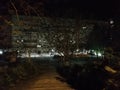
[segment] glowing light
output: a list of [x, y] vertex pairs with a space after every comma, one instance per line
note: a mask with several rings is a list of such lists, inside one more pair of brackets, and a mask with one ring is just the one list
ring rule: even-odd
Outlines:
[[78, 52], [79, 50], [80, 49], [75, 50]]
[[84, 29], [88, 28], [84, 26], [85, 27], [81, 27]]
[[94, 50], [90, 50], [93, 52], [94, 52]]
[[22, 43], [24, 40], [21, 40]]
[[95, 55], [98, 55], [96, 54], [98, 53], [94, 52]]
[[0, 54], [3, 54], [3, 52], [4, 51], [0, 50]]
[[113, 24], [115, 22], [112, 20], [110, 20], [110, 24]]
[[55, 50], [53, 49], [50, 51], [55, 52]]
[[42, 45], [37, 45], [38, 48], [42, 47], [40, 46]]
[[100, 53], [98, 53], [98, 56], [102, 56], [102, 54]]
[[[49, 53], [45, 53], [39, 54], [35, 53], [31, 53], [30, 56], [30, 57], [34, 58], [37, 57], [42, 57], [40, 58], [47, 57], [53, 57], [55, 55], [50, 55]], [[20, 57], [22, 58], [29, 57], [29, 55], [26, 53], [22, 53]]]
[[16, 41], [19, 43], [19, 40]]

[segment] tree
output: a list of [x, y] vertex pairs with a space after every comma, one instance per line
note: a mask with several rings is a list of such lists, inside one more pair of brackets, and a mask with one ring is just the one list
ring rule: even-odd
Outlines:
[[[24, 46], [25, 48], [24, 41], [22, 38], [23, 33], [24, 34], [22, 30], [21, 31], [21, 27], [23, 29], [24, 27], [24, 31], [26, 31], [31, 32], [31, 28], [33, 28], [33, 26], [28, 25], [29, 26], [25, 25], [23, 18], [21, 20], [21, 14], [27, 17], [29, 17], [33, 19], [30, 20], [32, 20], [34, 19], [30, 16], [36, 15], [35, 16], [39, 17], [44, 15], [43, 10], [43, 5], [42, 1], [40, 1], [36, 4], [37, 3], [30, 3], [25, 0], [16, 0], [18, 1], [14, 0], [10, 0], [8, 3], [8, 10], [10, 14], [15, 16], [14, 20], [15, 19], [16, 20], [9, 22], [12, 23], [12, 27], [18, 27], [18, 29], [16, 29], [12, 30], [12, 35], [16, 36], [20, 36], [19, 37], [16, 43], [16, 46], [18, 46], [17, 48], [13, 48], [13, 49], [21, 51], [19, 50], [25, 50], [25, 52], [27, 52], [30, 60], [31, 50], [33, 48], [29, 48], [32, 46], [30, 45], [29, 45], [30, 47], [23, 49]], [[30, 37], [29, 39], [32, 41], [30, 35], [27, 36]], [[27, 25], [28, 24], [30, 21], [27, 21]], [[35, 41], [34, 39], [33, 41]]]
[[[68, 61], [70, 56], [73, 55], [73, 54], [76, 50], [81, 48], [81, 45], [86, 43], [87, 39], [87, 37], [92, 29], [93, 27], [93, 25], [92, 24], [88, 24], [80, 22], [77, 22], [79, 24], [76, 24], [76, 20], [75, 22], [73, 19], [73, 23], [70, 23], [68, 19], [68, 21], [63, 20], [65, 21], [60, 23], [63, 23], [63, 26], [57, 25], [56, 25], [58, 30], [53, 30], [48, 32], [50, 33], [47, 33], [46, 38], [46, 39], [51, 47], [54, 48], [55, 48], [56, 52], [61, 53], [59, 54], [63, 54], [64, 58], [62, 58], [66, 61]], [[71, 26], [74, 25], [73, 27]]]
[[0, 16], [0, 48], [5, 48], [3, 49], [11, 48], [11, 41], [10, 43], [11, 39], [11, 31], [10, 26], [7, 22], [8, 19], [10, 19], [6, 17], [8, 16], [4, 17], [6, 16]]
[[[65, 58], [67, 57], [68, 58], [76, 49], [80, 49], [82, 44], [83, 46], [86, 42], [87, 40], [86, 36], [87, 37], [93, 26], [90, 23], [89, 25], [85, 23], [83, 23], [78, 20], [77, 21], [78, 17], [76, 20], [73, 20], [69, 19], [68, 21], [64, 19], [60, 21], [59, 20], [55, 20], [54, 23], [58, 24], [56, 25], [51, 27], [53, 28], [59, 29], [57, 30], [53, 30], [48, 32], [46, 36], [46, 39], [51, 47], [56, 49], [57, 52], [62, 53], [63, 53]], [[19, 27], [24, 27], [24, 24], [22, 20], [20, 19], [19, 14], [19, 10], [22, 10], [25, 15], [26, 16], [30, 16], [36, 14], [39, 18], [40, 16], [40, 12], [38, 12], [38, 8], [40, 7], [34, 7], [34, 5], [31, 5], [27, 3], [28, 2], [22, 0], [14, 1], [10, 0], [10, 4], [12, 7], [12, 8], [15, 12], [17, 20], [17, 23]], [[28, 32], [31, 28], [27, 28]], [[52, 28], [48, 26], [47, 29], [50, 28]], [[18, 7], [17, 4], [17, 3], [19, 3]], [[46, 23], [45, 21], [44, 23]]]
[[106, 47], [107, 43], [107, 35], [108, 25], [104, 23], [103, 24], [95, 23], [92, 31], [89, 36], [89, 38], [87, 42], [87, 47], [90, 49], [98, 50], [102, 50]]

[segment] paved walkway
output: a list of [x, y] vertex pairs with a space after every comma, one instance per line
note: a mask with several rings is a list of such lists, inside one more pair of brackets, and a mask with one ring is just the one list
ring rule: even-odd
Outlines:
[[14, 87], [9, 90], [75, 90], [71, 88], [64, 80], [64, 79], [57, 74], [53, 67], [50, 68], [49, 66], [49, 70], [46, 70], [48, 71], [44, 73], [38, 77], [35, 78], [31, 80], [28, 81], [30, 82], [26, 81], [25, 82], [20, 84], [15, 87]]

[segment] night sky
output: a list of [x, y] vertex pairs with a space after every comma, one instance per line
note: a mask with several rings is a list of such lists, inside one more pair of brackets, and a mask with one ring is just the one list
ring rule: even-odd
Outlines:
[[[81, 16], [82, 18], [86, 18], [101, 19], [118, 18], [120, 17], [120, 0], [24, 0], [27, 1], [30, 5], [31, 3], [31, 5], [39, 2], [43, 2], [44, 3], [45, 13], [47, 15], [53, 16], [66, 17], [77, 17]], [[0, 13], [3, 14], [1, 13], [6, 13], [7, 11], [7, 3], [10, 1], [8, 0], [0, 0]], [[15, 0], [11, 0], [13, 1]]]
[[52, 13], [52, 10], [59, 13], [59, 12], [64, 14], [64, 13], [70, 9], [72, 9], [71, 11], [71, 15], [73, 13], [77, 13], [74, 15], [80, 15], [86, 18], [88, 17], [95, 18], [115, 18], [119, 16], [120, 16], [120, 0], [116, 1], [118, 0], [50, 0], [53, 2], [48, 2], [48, 11], [51, 11]]

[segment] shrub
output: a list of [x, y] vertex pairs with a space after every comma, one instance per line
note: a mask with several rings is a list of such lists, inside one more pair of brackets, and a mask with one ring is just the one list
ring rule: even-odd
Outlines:
[[9, 65], [5, 73], [4, 71], [1, 75], [0, 73], [0, 77], [2, 77], [2, 79], [0, 79], [0, 86], [6, 86], [4, 87], [9, 86], [12, 84], [16, 84], [15, 83], [21, 80], [28, 79], [40, 73], [39, 67], [40, 67], [38, 62], [34, 62], [30, 61], [32, 62], [24, 61], [19, 62], [16, 66], [15, 64], [15, 66], [11, 64]]

